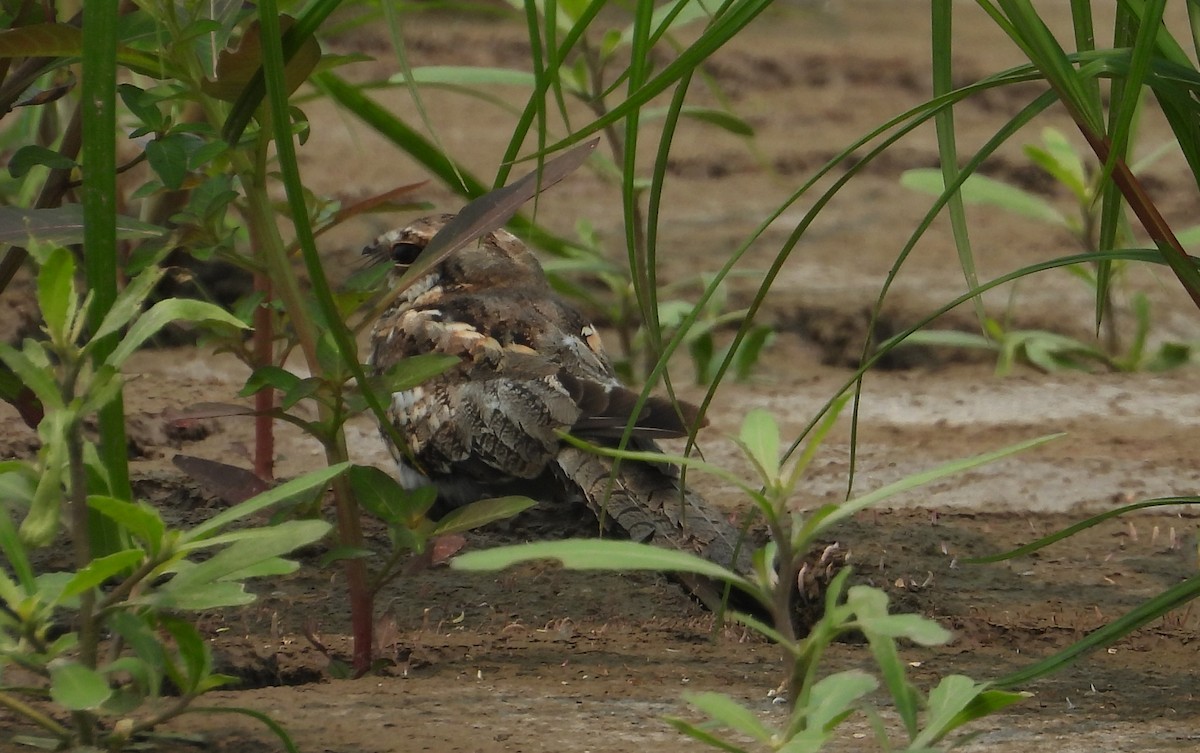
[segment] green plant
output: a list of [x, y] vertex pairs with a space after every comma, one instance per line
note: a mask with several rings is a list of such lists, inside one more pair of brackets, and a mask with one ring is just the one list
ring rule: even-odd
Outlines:
[[[1104, 9], [1112, 11], [1110, 46], [1098, 42], [1095, 4], [1084, 1], [1070, 3], [1070, 37], [1060, 40], [1029, 0], [980, 0], [976, 2], [1029, 62], [956, 89], [953, 84], [953, 1], [937, 0], [931, 5], [934, 99], [915, 107], [862, 140], [862, 144], [895, 127], [900, 136], [916, 123], [932, 117], [936, 126], [944, 189], [898, 256], [878, 298], [881, 305], [917, 241], [944, 207], [948, 209], [968, 292], [888, 343], [889, 348], [952, 307], [973, 299], [980, 322], [986, 319], [979, 296], [988, 289], [1044, 270], [1081, 263], [1095, 264], [1095, 320], [1098, 331], [1106, 315], [1115, 263], [1123, 261], [1146, 261], [1168, 266], [1194, 304], [1200, 309], [1200, 270], [1128, 162], [1135, 118], [1142, 103], [1153, 103], [1171, 131], [1180, 156], [1200, 188], [1200, 135], [1195, 126], [1195, 95], [1200, 89], [1200, 74], [1188, 51], [1200, 46], [1196, 23], [1200, 8], [1190, 3], [1184, 7], [1189, 23], [1178, 26], [1187, 32], [1182, 43], [1165, 19], [1166, 0], [1124, 0]], [[1065, 108], [1100, 165], [1093, 194], [1099, 206], [1094, 251], [1051, 259], [1016, 270], [985, 284], [978, 283], [960, 189], [995, 151], [1052, 104]], [[1046, 85], [965, 162], [959, 161], [952, 106], [979, 91], [1031, 81]], [[1086, 652], [1108, 644], [1197, 597], [1195, 578], [1161, 591], [1138, 608], [1047, 659], [999, 681], [1008, 686], [1023, 684], [1058, 670]], [[1117, 240], [1128, 223], [1130, 212], [1155, 246], [1151, 249], [1122, 249]], [[1134, 344], [1129, 362], [1140, 363], [1142, 345]], [[891, 134], [868, 158], [872, 158], [893, 141]], [[864, 367], [877, 358], [864, 356]]]
[[543, 542], [462, 554], [451, 561], [452, 567], [465, 570], [493, 570], [526, 560], [555, 559], [572, 569], [681, 571], [725, 581], [754, 601], [771, 620], [771, 625], [743, 612], [731, 615], [780, 645], [788, 672], [784, 680], [790, 711], [788, 723], [781, 729], [769, 729], [753, 713], [722, 694], [704, 693], [686, 697], [711, 719], [700, 726], [676, 719], [671, 723], [693, 737], [727, 751], [742, 751], [738, 743], [713, 734], [713, 727], [728, 727], [747, 735], [769, 750], [803, 751], [820, 749], [850, 714], [861, 710], [874, 720], [882, 749], [891, 749], [885, 729], [862, 699], [879, 685], [875, 677], [857, 670], [820, 677], [821, 659], [833, 640], [853, 630], [865, 634], [885, 685], [902, 720], [909, 750], [928, 750], [959, 726], [1018, 701], [1023, 695], [995, 689], [961, 676], [948, 676], [924, 698], [907, 678], [896, 646], [899, 638], [931, 646], [947, 641], [950, 634], [931, 621], [917, 615], [888, 613], [886, 593], [866, 586], [848, 586], [849, 567], [835, 575], [824, 594], [824, 612], [806, 636], [797, 634], [793, 611], [813, 570], [832, 566], [824, 555], [815, 564], [808, 559], [823, 538], [829, 538], [838, 522], [900, 492], [1041, 444], [1050, 438], [1037, 439], [919, 473], [841, 504], [823, 504], [804, 514], [792, 505], [798, 484], [848, 398], [840, 397], [809, 437], [803, 451], [791, 461], [782, 453], [778, 426], [766, 410], [754, 410], [745, 417], [737, 442], [757, 475], [752, 482], [697, 459], [592, 447], [568, 437], [569, 442], [628, 461], [673, 462], [712, 474], [736, 486], [750, 499], [766, 525], [770, 541], [753, 553], [755, 572], [741, 575], [685, 552], [662, 550], [634, 542], [600, 541]]
[[[290, 572], [297, 565], [280, 556], [323, 537], [331, 526], [322, 521], [295, 521], [267, 527], [236, 527], [252, 515], [292, 495], [329, 483], [345, 466], [325, 468], [238, 505], [190, 529], [174, 528], [148, 503], [121, 499], [95, 442], [87, 438], [86, 423], [116, 399], [122, 383], [120, 368], [136, 349], [171, 321], [241, 328], [242, 323], [218, 307], [200, 301], [167, 299], [143, 310], [145, 298], [163, 273], [156, 265], [145, 269], [118, 294], [94, 331], [85, 336], [89, 312], [97, 305], [95, 295], [79, 295], [73, 256], [60, 246], [44, 253], [34, 249], [41, 262], [37, 287], [45, 340], [26, 339], [20, 349], [0, 343], [0, 360], [35, 394], [45, 412], [37, 427], [42, 446], [36, 461], [7, 460], [0, 464], [0, 543], [9, 571], [0, 571], [0, 704], [50, 734], [54, 747], [99, 746], [116, 750], [164, 720], [184, 712], [197, 697], [232, 680], [214, 672], [209, 647], [194, 626], [176, 612], [244, 604], [255, 598], [244, 589], [246, 579]], [[67, 569], [48, 566], [38, 553], [61, 541], [64, 533], [72, 551]], [[169, 682], [177, 697], [166, 706], [145, 703], [164, 694]], [[104, 358], [94, 358], [100, 343], [111, 336], [114, 342]], [[71, 712], [67, 722], [43, 711], [47, 702], [57, 711]]]
[[899, 344], [906, 346], [921, 345], [979, 349], [993, 352], [997, 355], [996, 372], [998, 376], [1008, 375], [1019, 361], [1048, 373], [1067, 369], [1089, 371], [1098, 365], [1118, 371], [1144, 370], [1149, 371], [1162, 371], [1185, 365], [1193, 360], [1192, 346], [1181, 343], [1163, 343], [1153, 356], [1145, 356], [1145, 342], [1150, 324], [1149, 303], [1143, 295], [1136, 294], [1133, 312], [1137, 322], [1137, 334], [1125, 356], [1113, 357], [1099, 347], [1066, 335], [1043, 330], [1024, 330], [1008, 329], [1000, 322], [991, 318], [984, 319], [984, 334], [932, 329], [916, 332]]
[[[1152, 322], [1150, 303], [1144, 293], [1136, 292], [1130, 297], [1135, 331], [1127, 347], [1122, 347], [1118, 329], [1118, 316], [1111, 295], [1111, 284], [1120, 280], [1128, 261], [1110, 260], [1110, 289], [1101, 292], [1096, 267], [1100, 260], [1090, 265], [1072, 265], [1064, 268], [1089, 286], [1095, 296], [1102, 296], [1105, 332], [1102, 347], [1065, 335], [1041, 331], [1012, 331], [991, 318], [984, 322], [984, 335], [927, 330], [914, 334], [905, 343], [991, 349], [998, 353], [997, 374], [1007, 374], [1017, 357], [1046, 372], [1061, 369], [1087, 369], [1098, 364], [1118, 371], [1163, 370], [1188, 363], [1193, 358], [1191, 345], [1166, 341], [1152, 355], [1145, 350]], [[1023, 149], [1030, 160], [1068, 190], [1076, 204], [1077, 218], [1059, 212], [1053, 201], [1025, 189], [976, 173], [969, 174], [958, 189], [965, 203], [991, 206], [1068, 231], [1084, 253], [1098, 253], [1099, 247], [1101, 171], [1087, 168], [1083, 159], [1061, 132], [1050, 127], [1042, 131], [1042, 144], [1026, 144]], [[945, 190], [942, 173], [934, 169], [907, 170], [900, 178], [903, 186], [937, 195]], [[1116, 242], [1126, 247], [1133, 241], [1127, 221], [1122, 223]], [[1135, 176], [1148, 164], [1148, 160], [1132, 167]]]
[[[738, 381], [746, 381], [753, 375], [763, 349], [769, 345], [774, 335], [773, 328], [765, 324], [754, 324], [747, 332], [744, 338], [734, 344], [718, 344], [719, 332], [743, 321], [747, 313], [747, 309], [729, 310], [727, 290], [724, 285], [713, 285], [706, 274], [701, 280], [703, 288], [711, 288], [715, 293], [699, 306], [686, 300], [672, 299], [659, 302], [659, 324], [662, 329], [661, 339], [669, 339], [678, 331], [682, 331], [684, 343], [692, 360], [696, 384], [707, 386], [713, 385], [718, 373], [718, 366], [730, 356], [734, 377]], [[698, 309], [700, 316], [693, 317], [688, 328], [680, 330], [680, 326]]]

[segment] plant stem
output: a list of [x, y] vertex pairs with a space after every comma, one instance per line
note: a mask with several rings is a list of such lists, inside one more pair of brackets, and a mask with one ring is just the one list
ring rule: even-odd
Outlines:
[[38, 725], [57, 737], [62, 743], [69, 743], [72, 737], [71, 731], [44, 714], [20, 700], [4, 692], [0, 692], [0, 705]]
[[[264, 182], [267, 175], [264, 146], [260, 142], [258, 170], [251, 170], [247, 165], [241, 172], [246, 187], [248, 224], [252, 240], [262, 259], [294, 330], [310, 371], [316, 377], [340, 383], [340, 377], [326, 373], [317, 355], [318, 332], [303, 298], [278, 231]], [[359, 557], [344, 560], [354, 637], [354, 668], [360, 675], [369, 669], [371, 662], [373, 622], [373, 598], [367, 587], [366, 565]], [[331, 484], [335, 502], [339, 544], [356, 549], [362, 548], [362, 537], [357, 508], [347, 481], [339, 475]], [[327, 435], [321, 438], [327, 461], [332, 465], [349, 459], [339, 417], [325, 401], [317, 401], [319, 415], [318, 423], [326, 428]]]
[[[76, 420], [67, 428], [65, 440], [67, 445], [68, 465], [70, 477], [69, 516], [76, 570], [81, 571], [91, 562], [92, 554], [88, 528], [87, 479], [80, 423]], [[78, 612], [78, 642], [80, 663], [92, 670], [97, 666], [99, 631], [95, 618], [95, 590], [90, 588], [80, 593]], [[91, 745], [94, 740], [93, 718], [86, 711], [76, 711], [72, 714], [83, 745]], [[74, 375], [70, 375], [69, 382], [74, 382]]]
[[[269, 385], [255, 394], [255, 437], [254, 472], [265, 481], [273, 480], [274, 434], [274, 422], [270, 413], [274, 406], [275, 390]], [[274, 364], [273, 333], [273, 320], [271, 308], [272, 287], [270, 277], [257, 271], [254, 276], [254, 289], [262, 295], [262, 299], [254, 312], [253, 361], [255, 368]]]

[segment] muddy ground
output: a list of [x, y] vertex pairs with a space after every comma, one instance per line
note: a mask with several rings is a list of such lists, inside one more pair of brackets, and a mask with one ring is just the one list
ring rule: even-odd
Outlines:
[[[1197, 569], [1196, 519], [1185, 509], [1114, 520], [1033, 556], [985, 567], [959, 560], [1012, 547], [1114, 505], [1146, 497], [1195, 493], [1200, 477], [1192, 449], [1200, 413], [1194, 367], [1161, 374], [1041, 373], [1025, 367], [997, 378], [988, 359], [916, 350], [893, 369], [870, 375], [863, 393], [855, 488], [863, 492], [948, 460], [1056, 431], [1067, 435], [1033, 452], [913, 491], [839, 531], [860, 579], [887, 589], [897, 607], [934, 617], [956, 634], [950, 646], [904, 652], [923, 686], [951, 672], [992, 678], [1052, 653]], [[694, 718], [680, 694], [710, 690], [729, 693], [772, 721], [783, 717], [769, 695], [783, 676], [777, 650], [739, 629], [713, 630], [713, 619], [666, 579], [652, 575], [576, 574], [543, 565], [476, 577], [436, 568], [396, 584], [381, 600], [378, 649], [389, 666], [357, 681], [330, 678], [329, 656], [347, 656], [347, 611], [340, 570], [319, 568], [312, 552], [308, 568], [260, 589], [260, 601], [245, 611], [204, 615], [201, 622], [226, 670], [244, 677], [243, 689], [213, 693], [206, 704], [257, 708], [283, 723], [304, 751], [566, 751], [699, 750], [660, 720], [665, 714]], [[930, 96], [926, 5], [885, 0], [846, 0], [821, 9], [781, 3], [713, 59], [707, 71], [756, 131], [754, 144], [700, 125], [686, 125], [675, 145], [659, 247], [664, 282], [685, 282], [698, 271], [710, 271], [818, 167], [860, 134]], [[930, 200], [898, 186], [902, 170], [937, 164], [933, 129], [921, 129], [855, 178], [821, 214], [784, 269], [764, 308], [777, 334], [750, 381], [721, 387], [701, 443], [708, 460], [739, 467], [730, 436], [750, 407], [767, 406], [793, 436], [849, 378], [845, 355], [861, 343], [866, 309]], [[1200, 745], [1200, 675], [1196, 639], [1200, 614], [1175, 613], [1029, 689], [1034, 695], [1011, 712], [982, 721], [970, 751], [1196, 750]], [[163, 414], [193, 402], [230, 399], [246, 375], [239, 364], [193, 349], [141, 353], [128, 392], [139, 492], [190, 517], [208, 514], [222, 504], [178, 475], [169, 460], [178, 452], [245, 465], [252, 431], [241, 419], [217, 419], [202, 436], [168, 436]], [[311, 101], [304, 107], [316, 125], [301, 158], [309, 187], [353, 200], [425, 177], [420, 169], [358, 125]], [[520, 21], [488, 17], [413, 16], [406, 27], [411, 64], [526, 64]], [[428, 116], [448, 149], [481, 176], [494, 174], [512, 116], [458, 93], [426, 91]], [[962, 291], [948, 225], [938, 222], [901, 271], [886, 309], [890, 327], [902, 327]], [[1074, 248], [1067, 234], [995, 211], [976, 209], [970, 223], [983, 279]], [[1012, 325], [1089, 337], [1093, 309], [1089, 289], [1060, 271], [1024, 282], [1013, 296]], [[620, 255], [620, 196], [596, 175], [581, 171], [545, 197], [539, 218], [564, 234], [587, 219]], [[1155, 342], [1200, 340], [1196, 316], [1165, 272], [1135, 269], [1119, 290], [1118, 307], [1126, 323], [1131, 292], [1144, 290], [1152, 299]], [[957, 5], [956, 68], [965, 82], [1019, 62], [1017, 53], [972, 5]], [[197, 749], [248, 752], [279, 748], [260, 726], [239, 719], [196, 715], [172, 723], [168, 730], [194, 737]], [[972, 99], [955, 111], [966, 155], [1039, 91], [1033, 84]], [[1170, 154], [1147, 172], [1147, 184], [1169, 220], [1184, 228], [1197, 217], [1196, 185]], [[849, 433], [843, 425], [818, 457], [796, 506], [842, 498], [847, 484]], [[471, 537], [471, 548], [586, 530], [543, 512]], [[1014, 144], [987, 165], [989, 174], [1044, 193], [1072, 212], [1069, 198], [1032, 167]], [[333, 269], [350, 270], [364, 242], [404, 217], [375, 217], [323, 238]], [[816, 197], [805, 196], [769, 229], [742, 266], [759, 274]], [[332, 45], [382, 58], [347, 70], [366, 80], [395, 70], [387, 46], [357, 31]], [[320, 459], [317, 447], [284, 430], [278, 455], [281, 476], [307, 469]], [[351, 427], [351, 442], [359, 459], [387, 463], [372, 426], [362, 420]], [[35, 445], [34, 437], [5, 406], [0, 411], [8, 452], [21, 455]], [[730, 488], [693, 473], [695, 486], [734, 513], [746, 505]], [[837, 646], [829, 669], [870, 665], [860, 646]], [[853, 719], [836, 750], [869, 748], [866, 722]], [[1062, 112], [1050, 112], [1018, 141], [1034, 141], [1045, 124], [1071, 132]], [[417, 119], [403, 92], [378, 92], [386, 106]], [[429, 187], [421, 196], [445, 211], [459, 205], [447, 191]], [[1143, 152], [1167, 138], [1161, 123], [1146, 119]], [[991, 313], [1004, 314], [1010, 290], [987, 299]], [[948, 316], [943, 326], [970, 327], [969, 311]], [[1066, 4], [1046, 4], [1061, 31]], [[750, 289], [744, 277], [731, 291], [735, 301]], [[676, 381], [687, 384], [688, 364], [680, 362]]]

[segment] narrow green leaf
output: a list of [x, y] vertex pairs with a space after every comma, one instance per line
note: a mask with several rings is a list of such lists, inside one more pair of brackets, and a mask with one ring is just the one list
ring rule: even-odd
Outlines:
[[969, 678], [958, 675], [950, 675], [942, 680], [930, 695], [926, 726], [921, 735], [912, 742], [914, 746], [925, 744], [934, 745], [950, 732], [972, 721], [1006, 708], [1031, 696], [1031, 693], [989, 690], [986, 683], [975, 683]]
[[39, 433], [46, 447], [42, 463], [42, 474], [38, 481], [27, 513], [19, 528], [21, 540], [33, 546], [45, 546], [51, 542], [60, 529], [60, 511], [64, 495], [63, 479], [66, 463], [65, 440], [63, 436], [69, 413], [64, 410], [50, 414], [39, 426]]
[[935, 468], [912, 475], [843, 504], [826, 518], [819, 530], [825, 530], [840, 521], [887, 498], [938, 479], [995, 461], [1036, 447], [1063, 436], [1061, 432], [1013, 444], [1001, 449], [967, 458], [949, 462]]
[[685, 552], [664, 549], [631, 541], [601, 540], [564, 540], [508, 546], [462, 554], [450, 561], [453, 568], [470, 571], [499, 570], [521, 562], [548, 559], [560, 560], [566, 569], [590, 569], [620, 571], [633, 570], [676, 571], [693, 573], [725, 581], [753, 592], [753, 587], [745, 578], [710, 561]]
[[208, 645], [194, 625], [189, 621], [173, 617], [166, 617], [162, 621], [174, 640], [179, 656], [183, 660], [185, 685], [180, 688], [181, 692], [188, 694], [195, 692], [200, 682], [212, 672], [212, 656]]
[[[36, 587], [35, 578], [26, 548], [19, 537], [16, 528], [7, 514], [0, 514], [0, 553], [4, 554], [13, 574], [17, 577], [21, 587], [26, 594], [34, 592]], [[4, 599], [10, 599], [9, 595]]]
[[[476, 66], [425, 66], [411, 69], [411, 82], [418, 84], [449, 85], [468, 87], [510, 86], [533, 87], [537, 80], [532, 73], [516, 69]], [[403, 72], [393, 75], [388, 79], [388, 83], [403, 84], [410, 80]]]
[[[461, 361], [457, 356], [430, 353], [412, 356], [402, 359], [392, 366], [377, 380], [379, 387], [389, 395], [393, 393], [406, 391], [422, 384], [430, 379], [443, 373]], [[370, 380], [373, 387], [376, 383], [376, 379]]]
[[267, 507], [325, 485], [334, 477], [344, 472], [350, 467], [351, 463], [342, 463], [322, 468], [291, 480], [228, 509], [212, 517], [184, 534], [181, 538], [182, 543], [190, 542], [208, 538], [224, 527], [235, 521], [255, 513]]
[[94, 559], [86, 566], [75, 574], [67, 584], [60, 598], [67, 599], [99, 586], [110, 578], [135, 566], [145, 559], [145, 552], [139, 549], [129, 549]]
[[79, 711], [97, 708], [111, 697], [112, 691], [103, 675], [75, 661], [64, 661], [50, 664], [50, 696], [55, 702], [68, 709]]
[[69, 170], [75, 167], [77, 163], [72, 159], [46, 147], [34, 144], [28, 144], [15, 151], [9, 161], [8, 170], [12, 178], [19, 179], [23, 177], [35, 166], [42, 166], [52, 169]]
[[169, 595], [185, 594], [191, 588], [224, 579], [237, 572], [315, 541], [325, 535], [331, 527], [328, 522], [321, 520], [291, 520], [266, 528], [258, 529], [257, 535], [252, 538], [238, 541], [203, 562], [181, 570], [161, 588], [162, 592]]
[[746, 749], [717, 736], [708, 730], [676, 717], [664, 717], [664, 721], [680, 732], [710, 747], [730, 753], [749, 753]]
[[[62, 395], [59, 391], [59, 387], [54, 380], [54, 374], [47, 369], [36, 365], [24, 351], [17, 350], [7, 343], [0, 343], [0, 358], [25, 386], [29, 388], [47, 409], [62, 409]], [[41, 348], [40, 344], [30, 342], [25, 344], [25, 348]]]
[[253, 395], [262, 390], [269, 387], [285, 392], [291, 389], [300, 381], [301, 377], [281, 367], [273, 365], [265, 365], [254, 370], [238, 394], [241, 398]]
[[[728, 111], [696, 106], [685, 105], [679, 111], [680, 115], [705, 124], [715, 126], [735, 135], [749, 138], [754, 136], [754, 129], [744, 120]], [[661, 118], [666, 112], [666, 108], [646, 108], [642, 114], [643, 120]]]
[[905, 638], [924, 646], [944, 645], [953, 637], [951, 633], [932, 620], [916, 614], [890, 614], [884, 616], [858, 619], [857, 623], [865, 633], [871, 633], [896, 638]]
[[78, 297], [75, 287], [75, 268], [74, 259], [70, 252], [61, 247], [56, 247], [50, 253], [42, 265], [37, 277], [38, 303], [47, 329], [53, 342], [59, 346], [68, 342], [70, 326], [75, 315]]
[[253, 578], [264, 577], [270, 577], [290, 574], [297, 571], [301, 565], [297, 562], [280, 557], [272, 557], [235, 571], [223, 576], [222, 581], [238, 582]]
[[685, 693], [683, 699], [719, 724], [746, 735], [762, 743], [768, 743], [776, 733], [760, 721], [756, 714], [723, 694], [712, 692]]
[[[991, 206], [1039, 221], [1062, 227], [1070, 226], [1065, 217], [1046, 200], [1021, 188], [975, 173], [968, 176], [959, 189], [964, 201], [970, 204]], [[906, 170], [901, 177], [901, 185], [911, 189], [938, 196], [945, 190], [941, 172], [935, 169], [921, 169]]]
[[238, 329], [247, 329], [246, 325], [237, 318], [215, 304], [197, 300], [172, 298], [158, 302], [136, 320], [125, 336], [118, 344], [105, 362], [118, 369], [145, 341], [156, 334], [167, 324], [177, 321], [226, 325]]
[[878, 680], [866, 672], [859, 670], [848, 670], [825, 677], [813, 685], [810, 696], [811, 700], [807, 711], [809, 728], [826, 732], [831, 732], [837, 720], [853, 708], [855, 702], [878, 687]]
[[423, 517], [436, 500], [437, 491], [435, 486], [426, 486], [411, 490], [405, 489], [393, 476], [374, 466], [353, 465], [346, 473], [357, 502], [367, 511], [386, 522], [394, 524], [407, 524]]
[[463, 532], [475, 529], [496, 521], [510, 518], [537, 504], [534, 500], [520, 496], [508, 496], [504, 497], [480, 500], [455, 509], [437, 523], [432, 535], [443, 535]]
[[184, 590], [160, 590], [137, 599], [131, 600], [133, 603], [150, 605], [162, 609], [172, 609], [196, 611], [227, 607], [243, 606], [253, 603], [256, 597], [246, 591], [244, 582], [234, 581], [217, 581], [204, 584], [193, 585]]
[[179, 190], [188, 174], [188, 151], [186, 145], [186, 137], [181, 134], [169, 134], [155, 139], [146, 145], [145, 152], [149, 164], [168, 190]]
[[780, 449], [780, 438], [778, 426], [770, 412], [761, 408], [756, 408], [747, 413], [743, 421], [739, 435], [739, 443], [755, 466], [760, 476], [769, 487], [777, 483], [779, 477]]
[[151, 552], [158, 552], [165, 530], [165, 524], [157, 510], [144, 502], [130, 502], [112, 497], [100, 495], [90, 495], [87, 500], [89, 507], [111, 519], [135, 537], [146, 544]]
[[101, 339], [117, 332], [128, 324], [142, 309], [148, 297], [165, 272], [159, 267], [149, 267], [133, 278], [117, 296], [92, 337], [93, 340]]

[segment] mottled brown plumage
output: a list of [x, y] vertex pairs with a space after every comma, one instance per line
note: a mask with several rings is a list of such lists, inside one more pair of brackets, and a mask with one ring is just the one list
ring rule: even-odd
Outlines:
[[[522, 493], [543, 500], [584, 501], [608, 527], [634, 539], [692, 552], [744, 572], [750, 567], [748, 548], [739, 546], [739, 531], [698, 496], [680, 488], [676, 472], [665, 464], [622, 462], [616, 474], [609, 459], [563, 445], [555, 431], [564, 430], [595, 441], [612, 441], [624, 431], [638, 396], [618, 381], [594, 328], [579, 311], [553, 293], [535, 256], [518, 238], [499, 229], [457, 251], [407, 291], [380, 317], [371, 334], [371, 364], [381, 372], [402, 358], [423, 353], [447, 353], [461, 358], [457, 366], [419, 387], [392, 395], [388, 414], [408, 443], [409, 454], [389, 444], [406, 486], [434, 482], [442, 499], [454, 505], [501, 494]], [[696, 417], [695, 409], [658, 397], [645, 402], [634, 425], [632, 445], [638, 449], [655, 449], [654, 438], [685, 436]], [[451, 215], [429, 217], [384, 235], [363, 252], [396, 264], [395, 281]], [[720, 599], [717, 586], [693, 579], [685, 582], [710, 606]]]

